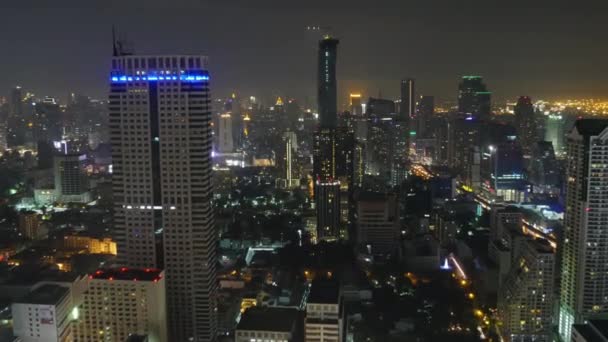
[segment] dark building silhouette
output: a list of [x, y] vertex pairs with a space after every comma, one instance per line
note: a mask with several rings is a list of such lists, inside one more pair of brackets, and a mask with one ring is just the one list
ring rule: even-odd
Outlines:
[[521, 96], [518, 101], [514, 109], [515, 115], [515, 122], [519, 137], [524, 153], [530, 153], [534, 145], [539, 139], [537, 131], [537, 127], [534, 108], [530, 97], [526, 96]]
[[415, 117], [416, 100], [415, 95], [415, 80], [411, 78], [408, 78], [401, 81], [400, 95], [401, 103], [399, 115], [399, 119], [407, 122]]
[[376, 116], [383, 116], [394, 115], [396, 112], [395, 102], [391, 100], [387, 99], [376, 98], [370, 97], [367, 104], [366, 113], [369, 116], [375, 115]]
[[489, 119], [491, 112], [491, 95], [483, 81], [482, 77], [478, 76], [463, 76], [460, 84], [459, 84], [458, 107], [458, 112], [473, 115], [480, 119], [485, 120]]
[[434, 96], [421, 96], [420, 101], [418, 107], [416, 118], [416, 126], [417, 124], [416, 133], [416, 137], [423, 138], [430, 137], [432, 133], [431, 130], [431, 122], [433, 118], [434, 110]]
[[561, 178], [560, 166], [556, 158], [552, 142], [548, 141], [539, 141], [534, 144], [532, 150], [532, 157], [530, 163], [530, 181], [534, 186], [535, 192], [558, 192], [560, 188]]
[[337, 46], [340, 41], [327, 36], [319, 42], [318, 59], [318, 108], [321, 128], [335, 128], [337, 125], [337, 83], [336, 74]]

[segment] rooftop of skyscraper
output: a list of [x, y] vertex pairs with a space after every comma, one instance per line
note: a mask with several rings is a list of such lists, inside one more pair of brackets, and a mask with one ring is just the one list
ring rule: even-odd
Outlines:
[[308, 300], [309, 303], [314, 303], [337, 304], [339, 301], [339, 284], [336, 280], [330, 279], [315, 279], [312, 283], [310, 293]]
[[237, 326], [236, 330], [270, 331], [289, 332], [294, 330], [298, 320], [300, 317], [300, 313], [297, 309], [272, 307], [251, 307], [244, 312]]
[[102, 269], [98, 270], [90, 276], [92, 280], [93, 279], [119, 280], [152, 281], [159, 281], [162, 277], [162, 270], [153, 268], [131, 268], [123, 267], [121, 268], [116, 268]]

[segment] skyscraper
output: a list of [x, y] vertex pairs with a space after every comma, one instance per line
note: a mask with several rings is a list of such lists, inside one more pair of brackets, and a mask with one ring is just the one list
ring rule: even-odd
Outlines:
[[318, 108], [321, 128], [335, 128], [337, 125], [337, 82], [336, 73], [337, 51], [337, 46], [340, 40], [334, 39], [327, 35], [319, 42], [318, 59]]
[[542, 193], [546, 192], [551, 193], [559, 193], [561, 186], [561, 178], [560, 165], [556, 158], [552, 143], [549, 141], [539, 141], [534, 144], [532, 148], [532, 156], [529, 168], [529, 180], [534, 186], [534, 191]]
[[459, 171], [463, 178], [463, 182], [467, 185], [475, 188], [480, 185], [479, 173], [480, 161], [479, 151], [480, 141], [480, 124], [479, 120], [471, 116], [459, 114], [450, 118], [448, 137], [448, 156], [449, 166]]
[[234, 152], [233, 130], [232, 127], [232, 115], [229, 111], [220, 115], [219, 122], [218, 132], [219, 134], [218, 151], [222, 153], [229, 153]]
[[8, 147], [18, 146], [24, 144], [26, 139], [26, 124], [25, 120], [22, 88], [19, 85], [11, 90], [9, 98], [9, 110], [7, 122], [7, 141]]
[[[317, 214], [319, 221], [318, 230], [324, 229], [328, 233], [338, 233], [341, 210], [343, 219], [348, 218], [348, 213], [344, 211], [349, 209], [348, 202], [352, 191], [354, 172], [354, 157], [355, 143], [354, 134], [345, 128], [341, 127], [336, 129], [322, 129], [314, 134], [313, 139], [313, 176], [315, 180], [315, 194], [317, 206]], [[341, 209], [339, 204], [321, 203], [332, 198], [329, 194], [333, 194], [337, 186], [339, 192], [342, 204]], [[326, 219], [334, 214], [336, 218]], [[320, 185], [324, 189], [317, 189]], [[332, 229], [326, 229], [329, 225]]]
[[341, 208], [340, 191], [341, 186], [339, 181], [330, 181], [332, 180], [323, 181], [317, 180], [315, 184], [315, 204], [317, 212], [317, 236], [319, 240], [336, 239], [339, 237], [340, 229], [340, 213]]
[[478, 76], [463, 76], [460, 84], [459, 84], [458, 107], [458, 111], [461, 113], [474, 115], [480, 119], [485, 120], [489, 119], [491, 112], [491, 95], [483, 81], [482, 77]]
[[54, 181], [56, 196], [60, 201], [67, 203], [71, 202], [86, 203], [90, 201], [89, 185], [87, 176], [85, 172], [86, 155], [82, 154], [62, 154], [54, 156]]
[[357, 93], [351, 93], [350, 96], [350, 108], [351, 114], [355, 116], [359, 116], [363, 115], [362, 97], [361, 94]]
[[606, 248], [608, 219], [608, 212], [605, 204], [608, 198], [608, 120], [596, 120], [584, 119], [577, 121], [568, 138], [567, 149], [568, 161], [567, 168], [566, 205], [563, 238], [559, 245], [562, 249], [560, 302], [558, 331], [563, 340], [570, 340], [572, 324], [608, 315], [608, 249]]
[[550, 114], [545, 116], [544, 129], [544, 140], [552, 143], [556, 155], [560, 156], [563, 154], [565, 147], [565, 143], [564, 142], [566, 134], [565, 130], [566, 124], [566, 118], [559, 114]]
[[22, 89], [19, 85], [11, 89], [9, 104], [9, 118], [20, 118], [24, 115], [23, 100], [23, 96]]
[[358, 216], [357, 227], [357, 242], [360, 247], [367, 246], [370, 251], [373, 255], [385, 257], [396, 254], [399, 248], [399, 244], [397, 240], [400, 223], [395, 194], [374, 193], [370, 192], [362, 192], [357, 199], [357, 212]]
[[125, 266], [140, 268], [164, 268], [166, 277], [167, 309], [169, 340], [174, 341], [214, 341], [216, 333], [216, 235], [211, 199], [212, 195], [211, 172], [211, 117], [206, 57], [187, 55], [153, 56], [131, 56], [115, 56], [112, 63], [109, 109], [113, 166], [113, 186], [115, 205], [114, 219], [119, 261]]
[[291, 131], [287, 131], [283, 134], [284, 152], [284, 173], [286, 181], [286, 187], [290, 188], [298, 186], [300, 181], [300, 174], [296, 170], [296, 165], [297, 141], [297, 136], [295, 132]]
[[536, 142], [542, 140], [538, 136], [534, 107], [529, 96], [521, 96], [518, 101], [514, 109], [516, 126], [522, 148], [525, 154], [529, 154], [532, 152], [532, 148]]
[[416, 121], [417, 125], [416, 132], [416, 136], [419, 138], [426, 138], [430, 137], [432, 132], [431, 128], [434, 112], [434, 97], [432, 96], [425, 95], [420, 97], [420, 101], [418, 105]]
[[411, 78], [408, 78], [401, 81], [400, 95], [401, 103], [399, 116], [399, 120], [407, 122], [415, 117], [416, 100], [415, 97], [415, 80]]
[[500, 289], [498, 296], [498, 310], [502, 323], [501, 332], [506, 341], [551, 341], [552, 314], [554, 278], [555, 254], [550, 245], [544, 240], [530, 240], [525, 242], [519, 255], [514, 256], [513, 266]]

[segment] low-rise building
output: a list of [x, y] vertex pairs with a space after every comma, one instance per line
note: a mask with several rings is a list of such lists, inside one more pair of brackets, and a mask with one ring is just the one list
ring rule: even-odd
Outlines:
[[166, 306], [164, 273], [157, 269], [136, 269], [124, 268], [100, 269], [90, 276], [87, 290], [84, 294], [84, 301], [80, 309], [80, 320], [75, 326], [75, 341], [90, 342], [102, 340], [109, 341], [125, 341], [132, 335], [147, 335], [149, 342], [167, 342], [166, 315]]
[[11, 308], [13, 319], [13, 333], [24, 342], [56, 342], [73, 341], [73, 336], [71, 326], [73, 311], [72, 299], [70, 293], [70, 289], [59, 285], [50, 284], [46, 284], [37, 288], [21, 299], [13, 303]]
[[319, 279], [312, 282], [311, 288], [306, 308], [305, 329], [305, 342], [336, 342], [343, 341], [342, 328], [343, 319], [342, 302], [339, 286], [337, 282], [330, 279]]
[[253, 307], [246, 310], [243, 314], [235, 332], [235, 342], [249, 342], [253, 341], [260, 342], [299, 342], [303, 341], [302, 331], [302, 316], [298, 310], [289, 308], [265, 307]]

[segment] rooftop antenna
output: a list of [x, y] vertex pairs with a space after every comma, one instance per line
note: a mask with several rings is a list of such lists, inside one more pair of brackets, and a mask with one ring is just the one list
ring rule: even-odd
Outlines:
[[133, 54], [132, 44], [128, 43], [124, 36], [123, 37], [113, 25], [112, 27], [113, 52], [113, 56], [117, 57], [118, 56], [125, 56]]

